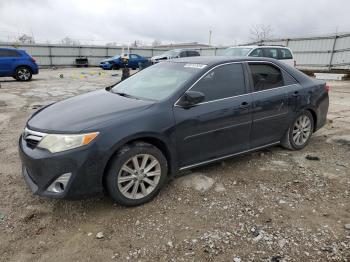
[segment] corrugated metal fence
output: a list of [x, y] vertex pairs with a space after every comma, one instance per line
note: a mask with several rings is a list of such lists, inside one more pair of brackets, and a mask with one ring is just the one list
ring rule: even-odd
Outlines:
[[317, 70], [328, 71], [338, 69], [343, 69], [350, 70], [350, 34], [342, 34], [340, 35], [334, 35], [318, 37], [282, 39], [275, 39], [259, 42], [259, 44], [270, 45], [281, 45], [289, 47], [293, 51], [298, 68], [306, 70]]
[[[283, 45], [291, 48], [295, 56], [298, 69], [311, 70], [320, 70], [325, 71], [337, 69], [350, 69], [350, 34], [341, 34], [343, 35], [302, 38], [280, 39], [275, 39], [259, 42], [259, 44], [272, 45]], [[89, 66], [97, 66], [101, 60], [122, 53], [122, 47], [92, 46], [74, 46], [54, 45], [36, 44], [32, 45], [26, 44], [22, 44], [17, 47], [25, 50], [35, 58], [40, 66], [44, 67], [53, 66], [73, 66], [75, 63], [75, 59], [81, 56], [89, 58]], [[130, 48], [130, 52], [138, 54], [147, 57], [158, 55], [167, 50], [166, 49], [146, 48]], [[203, 56], [221, 55], [227, 47], [220, 47], [216, 48], [201, 48], [197, 49]], [[0, 47], [12, 47], [12, 44], [4, 43], [0, 43]]]

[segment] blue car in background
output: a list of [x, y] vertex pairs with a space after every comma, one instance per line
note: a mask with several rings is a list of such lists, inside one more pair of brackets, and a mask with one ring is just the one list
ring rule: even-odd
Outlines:
[[38, 74], [39, 71], [38, 66], [33, 58], [23, 50], [16, 49], [12, 48], [0, 48], [0, 77], [12, 77], [19, 81], [28, 81], [32, 79], [32, 74]]
[[[102, 69], [109, 70], [113, 69], [117, 70], [121, 68], [122, 67], [122, 63], [121, 56], [119, 55], [103, 60], [100, 62], [100, 66]], [[135, 54], [129, 54], [129, 60], [127, 66], [129, 68], [133, 68], [131, 69], [135, 70], [139, 67], [139, 63], [143, 64], [148, 62], [148, 59], [139, 55]]]

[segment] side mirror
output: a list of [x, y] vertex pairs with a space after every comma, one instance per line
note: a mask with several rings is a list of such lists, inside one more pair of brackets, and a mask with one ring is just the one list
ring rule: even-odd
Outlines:
[[189, 108], [196, 105], [197, 104], [202, 102], [205, 100], [205, 96], [203, 93], [195, 91], [187, 91], [180, 99], [178, 102], [178, 105], [181, 106], [185, 108]]

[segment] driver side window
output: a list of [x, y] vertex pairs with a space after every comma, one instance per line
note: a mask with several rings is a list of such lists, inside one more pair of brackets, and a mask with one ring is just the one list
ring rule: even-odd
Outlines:
[[232, 64], [224, 65], [219, 66], [208, 73], [190, 90], [203, 93], [205, 96], [205, 100], [206, 102], [230, 97], [245, 94], [246, 92], [244, 76], [242, 65], [239, 63]]

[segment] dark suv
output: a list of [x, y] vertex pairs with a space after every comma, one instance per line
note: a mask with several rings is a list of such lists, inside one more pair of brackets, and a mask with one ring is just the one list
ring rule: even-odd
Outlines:
[[191, 57], [171, 60], [150, 66], [127, 79], [111, 87], [74, 97], [42, 108], [31, 116], [19, 141], [24, 177], [34, 193], [44, 196], [63, 198], [71, 198], [106, 190], [115, 201], [124, 205], [138, 205], [150, 200], [157, 194], [167, 178], [180, 170], [189, 169], [223, 159], [267, 147], [280, 144], [291, 150], [299, 150], [306, 146], [314, 132], [325, 125], [329, 102], [328, 88], [324, 82], [312, 79], [296, 69], [274, 59], [246, 57], [236, 58], [224, 57]]
[[12, 77], [19, 81], [28, 81], [32, 79], [32, 74], [38, 74], [39, 69], [34, 59], [23, 50], [16, 49], [10, 48], [0, 48], [0, 77]]

